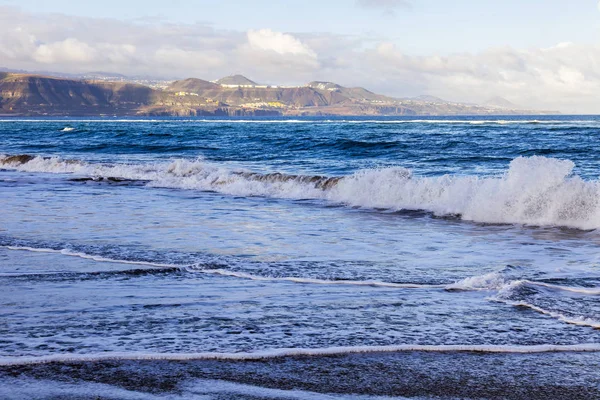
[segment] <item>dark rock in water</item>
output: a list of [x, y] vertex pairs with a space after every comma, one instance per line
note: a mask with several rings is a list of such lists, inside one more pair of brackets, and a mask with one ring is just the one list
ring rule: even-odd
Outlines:
[[79, 182], [85, 182], [90, 181], [99, 182], [103, 181], [114, 182], [120, 182], [129, 181], [131, 180], [121, 178], [113, 177], [105, 177], [99, 176], [101, 177], [90, 177], [74, 178], [70, 179], [70, 181]]
[[106, 177], [100, 176], [98, 177], [88, 177], [72, 178], [68, 181], [75, 182], [99, 182], [106, 183], [127, 184], [137, 184], [141, 185], [149, 182], [145, 180], [135, 180], [116, 177]]
[[[294, 175], [278, 173], [274, 173], [262, 174], [250, 172], [236, 172], [235, 174], [250, 180], [254, 180], [264, 182], [282, 182], [295, 181], [299, 183], [309, 184], [313, 184], [315, 188], [325, 190], [329, 189], [337, 184], [342, 179], [341, 177], [313, 176]], [[212, 182], [216, 184], [221, 182]]]
[[1, 160], [2, 164], [24, 164], [30, 161], [35, 158], [35, 157], [31, 155], [24, 154], [22, 155], [17, 155], [9, 156]]

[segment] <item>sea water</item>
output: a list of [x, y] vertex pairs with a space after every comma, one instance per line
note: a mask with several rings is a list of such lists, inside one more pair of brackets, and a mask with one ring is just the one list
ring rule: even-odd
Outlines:
[[[554, 117], [450, 118], [155, 119], [2, 119], [0, 123], [0, 365], [5, 371], [1, 395], [11, 398], [81, 396], [93, 389], [109, 398], [142, 398], [149, 393], [116, 384], [65, 382], [54, 369], [25, 378], [13, 371], [24, 366], [68, 363], [201, 361], [222, 360], [233, 362], [298, 357], [322, 361], [323, 357], [357, 354], [412, 353], [540, 354], [536, 362], [543, 364], [563, 353], [571, 366], [585, 353], [596, 363], [600, 355], [600, 156], [600, 117]], [[218, 379], [179, 381], [176, 394], [167, 391], [152, 396], [238, 396], [274, 398], [329, 398], [318, 391], [284, 391], [272, 383], [269, 389]], [[600, 377], [592, 372], [590, 388], [598, 387]]]

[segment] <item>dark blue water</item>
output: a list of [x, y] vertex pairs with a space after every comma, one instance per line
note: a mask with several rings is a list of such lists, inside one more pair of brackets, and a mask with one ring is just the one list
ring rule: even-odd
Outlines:
[[418, 174], [470, 173], [505, 170], [511, 160], [517, 157], [534, 155], [569, 159], [575, 162], [577, 173], [594, 179], [596, 162], [594, 155], [599, 149], [600, 118], [594, 116], [534, 117], [487, 118], [467, 117], [448, 119], [434, 117], [426, 119], [395, 118], [379, 118], [375, 120], [364, 118], [343, 119], [305, 118], [300, 120], [278, 119], [183, 120], [179, 119], [137, 120], [133, 119], [105, 120], [52, 119], [36, 122], [25, 120], [2, 120], [2, 152], [11, 154], [59, 155], [93, 161], [112, 161], [157, 160], [202, 157], [215, 162], [232, 162], [264, 168], [276, 168], [282, 172], [307, 173], [346, 174], [364, 168], [398, 165], [417, 169]]
[[443, 353], [458, 350], [519, 352], [600, 350], [600, 180], [600, 117], [549, 116], [492, 118], [266, 119], [199, 120], [169, 119], [89, 119], [0, 120], [0, 365], [19, 366], [26, 362], [115, 359], [204, 359], [209, 351], [217, 358], [272, 357], [284, 350], [292, 354], [425, 350]]

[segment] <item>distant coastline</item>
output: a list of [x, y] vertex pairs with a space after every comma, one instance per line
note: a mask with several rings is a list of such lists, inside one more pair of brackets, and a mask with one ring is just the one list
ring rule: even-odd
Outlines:
[[450, 102], [433, 96], [421, 96], [413, 98], [396, 98], [377, 94], [360, 87], [347, 88], [334, 83], [316, 81], [300, 86], [280, 86], [259, 84], [241, 75], [229, 76], [213, 82], [195, 78], [163, 83], [152, 82], [147, 85], [97, 76], [92, 79], [77, 79], [20, 73], [0, 72], [0, 117], [22, 116], [212, 116], [229, 117], [262, 116], [430, 116], [542, 115], [561, 114], [556, 111], [542, 111], [522, 109], [502, 98], [495, 98], [483, 105]]

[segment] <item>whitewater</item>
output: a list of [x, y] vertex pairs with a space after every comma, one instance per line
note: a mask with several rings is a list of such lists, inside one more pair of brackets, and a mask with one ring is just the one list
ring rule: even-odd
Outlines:
[[507, 172], [494, 176], [443, 175], [438, 177], [417, 177], [412, 170], [400, 167], [360, 170], [349, 176], [333, 177], [293, 175], [277, 173], [262, 174], [241, 170], [234, 170], [203, 160], [180, 160], [159, 164], [134, 164], [116, 165], [92, 164], [55, 157], [5, 156], [0, 158], [3, 167], [25, 172], [70, 173], [96, 180], [102, 179], [147, 181], [147, 186], [211, 191], [240, 196], [261, 196], [294, 199], [319, 199], [351, 206], [397, 211], [404, 210], [425, 210], [440, 216], [459, 215], [463, 220], [486, 223], [508, 223], [573, 227], [581, 229], [596, 229], [600, 227], [600, 185], [598, 180], [586, 181], [571, 173], [575, 165], [572, 161], [537, 156], [517, 158], [511, 161]]

